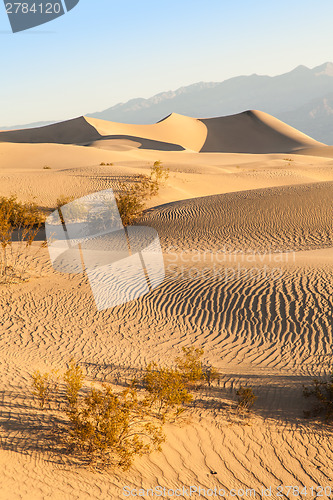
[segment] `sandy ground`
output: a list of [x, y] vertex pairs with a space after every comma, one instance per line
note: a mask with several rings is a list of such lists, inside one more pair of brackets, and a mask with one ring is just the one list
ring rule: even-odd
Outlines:
[[[150, 488], [160, 485], [167, 488], [237, 489], [234, 498], [247, 498], [240, 489], [255, 489], [256, 498], [264, 498], [262, 490], [272, 486], [271, 498], [280, 498], [278, 485], [307, 486], [307, 498], [315, 498], [317, 486], [333, 486], [333, 461], [332, 428], [302, 418], [308, 403], [302, 396], [302, 384], [309, 384], [314, 375], [325, 374], [332, 370], [333, 280], [333, 155], [328, 148], [271, 118], [256, 113], [246, 115], [234, 130], [245, 131], [250, 119], [266, 129], [261, 136], [256, 131], [255, 153], [201, 152], [209, 137], [217, 142], [222, 125], [174, 115], [154, 126], [126, 126], [94, 120], [76, 122], [74, 129], [69, 124], [48, 136], [46, 131], [40, 144], [30, 136], [0, 143], [0, 196], [14, 194], [22, 201], [34, 199], [41, 207], [53, 209], [59, 196], [80, 196], [110, 187], [116, 189], [120, 181], [139, 173], [147, 173], [156, 159], [171, 170], [169, 178], [157, 197], [151, 199], [141, 224], [155, 227], [159, 233], [167, 275], [162, 285], [142, 298], [98, 313], [84, 275], [69, 275], [53, 272], [46, 249], [39, 251], [29, 282], [0, 287], [1, 320], [0, 499], [125, 499], [123, 488]], [[87, 367], [89, 375], [97, 368], [141, 369], [150, 361], [169, 364], [185, 345], [204, 346], [206, 358], [222, 372], [220, 385], [214, 387], [211, 408], [199, 405], [178, 425], [167, 424], [162, 452], [136, 459], [130, 472], [96, 472], [70, 464], [68, 458], [54, 452], [47, 437], [51, 427], [49, 414], [40, 412], [30, 392], [30, 375], [33, 370], [62, 369], [73, 356]], [[251, 385], [258, 396], [253, 414], [243, 419], [232, 409], [236, 389], [242, 384]], [[267, 136], [276, 139], [277, 152], [267, 152]], [[69, 132], [73, 133], [72, 144], [59, 143]], [[286, 488], [281, 498], [288, 498]], [[184, 492], [179, 498], [190, 498]]]

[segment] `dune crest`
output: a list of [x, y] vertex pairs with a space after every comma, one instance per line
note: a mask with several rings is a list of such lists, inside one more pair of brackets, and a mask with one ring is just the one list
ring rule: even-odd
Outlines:
[[325, 151], [328, 146], [315, 140], [283, 122], [268, 114], [260, 111], [252, 110], [233, 115], [204, 119], [197, 119], [173, 113], [155, 124], [149, 125], [138, 125], [119, 123], [82, 116], [71, 120], [32, 129], [13, 130], [0, 132], [0, 142], [23, 143], [47, 143], [70, 144], [94, 147], [116, 151], [122, 151], [134, 149], [143, 149], [159, 151], [184, 151], [214, 153], [247, 153], [254, 154], [277, 153], [288, 153], [297, 152], [308, 148], [319, 150], [319, 155], [326, 155]]
[[186, 149], [198, 152], [204, 145], [207, 135], [207, 129], [201, 120], [173, 113], [164, 119], [153, 125], [137, 125], [125, 124], [85, 117], [86, 122], [94, 127], [101, 136], [106, 137], [114, 135], [118, 136], [122, 135], [124, 139], [128, 136], [179, 145]]

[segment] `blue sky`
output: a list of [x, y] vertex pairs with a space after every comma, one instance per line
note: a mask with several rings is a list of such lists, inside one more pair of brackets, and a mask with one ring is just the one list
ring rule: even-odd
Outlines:
[[0, 82], [0, 127], [45, 120], [61, 120], [100, 110], [136, 97], [149, 97], [159, 92], [171, 90], [200, 81], [221, 81], [234, 76], [256, 73], [274, 75], [286, 72], [301, 64], [311, 67], [333, 60], [333, 0], [281, 0], [277, 1], [245, 0], [119, 0], [80, 0], [78, 6], [64, 16], [33, 30], [12, 35], [4, 4], [0, 4], [1, 77]]

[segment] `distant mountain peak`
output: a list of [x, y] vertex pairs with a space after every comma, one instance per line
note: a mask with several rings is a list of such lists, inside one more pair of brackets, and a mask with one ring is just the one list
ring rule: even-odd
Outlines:
[[331, 62], [327, 62], [313, 69], [313, 72], [314, 70], [316, 76], [317, 76], [325, 75], [333, 77], [333, 63]]

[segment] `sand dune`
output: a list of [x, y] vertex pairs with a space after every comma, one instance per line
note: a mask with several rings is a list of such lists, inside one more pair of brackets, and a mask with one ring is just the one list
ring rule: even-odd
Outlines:
[[153, 225], [168, 246], [181, 249], [196, 251], [218, 251], [222, 249], [233, 252], [242, 251], [271, 252], [282, 251], [293, 251], [333, 247], [333, 182], [325, 183], [321, 182], [307, 185], [260, 189], [193, 199], [171, 203], [154, 208], [143, 220], [144, 224]]
[[[332, 485], [332, 431], [326, 427], [303, 419], [302, 385], [310, 383], [312, 376], [330, 372], [332, 366], [333, 286], [333, 160], [332, 150], [264, 113], [248, 112], [230, 117], [200, 120], [173, 114], [157, 124], [144, 126], [112, 123], [83, 117], [35, 130], [0, 132], [0, 196], [14, 194], [22, 201], [34, 199], [41, 207], [52, 209], [60, 195], [79, 197], [103, 189], [114, 188], [138, 174], [147, 174], [156, 159], [170, 169], [169, 179], [157, 197], [151, 199], [140, 223], [158, 229], [165, 262], [166, 278], [160, 287], [137, 300], [103, 311], [97, 311], [86, 275], [61, 274], [52, 269], [47, 249], [43, 248], [35, 258], [30, 281], [0, 288], [1, 327], [0, 344], [1, 413], [0, 418], [0, 500], [78, 499], [122, 499], [124, 486], [151, 488], [158, 484], [171, 488], [195, 485], [204, 488], [255, 488], [257, 498], [262, 498], [260, 489], [283, 484], [310, 486]], [[152, 360], [169, 366], [184, 346], [204, 346], [206, 359], [221, 371], [220, 385], [214, 386], [208, 409], [205, 405], [206, 389], [195, 395], [195, 409], [177, 426], [168, 424], [162, 452], [137, 458], [132, 469], [124, 474], [116, 471], [96, 472], [72, 464], [63, 453], [54, 452], [48, 437], [53, 425], [48, 414], [39, 410], [29, 388], [32, 370], [62, 369], [74, 355], [90, 376], [99, 372], [114, 383], [114, 373], [119, 372], [122, 383]], [[241, 385], [251, 385], [258, 396], [253, 415], [243, 420], [234, 411], [235, 390]]]
[[199, 120], [172, 113], [169, 117], [154, 125], [131, 125], [116, 123], [85, 117], [80, 117], [72, 120], [33, 129], [8, 131], [0, 132], [0, 142], [29, 143], [48, 143], [94, 145], [97, 141], [123, 140], [144, 141], [146, 149], [163, 150], [171, 150], [187, 149], [196, 151], [200, 150], [206, 138], [207, 133], [205, 125]]
[[100, 136], [94, 127], [89, 124], [84, 117], [80, 117], [74, 119], [54, 124], [36, 128], [18, 130], [6, 131], [0, 132], [0, 142], [27, 143], [48, 143], [71, 144], [78, 144], [99, 139]]
[[205, 119], [201, 121], [207, 126], [208, 133], [206, 141], [201, 151], [206, 152], [270, 153], [291, 152], [301, 148], [309, 147], [322, 146], [323, 144], [318, 142], [270, 115], [266, 113], [258, 111], [247, 111], [242, 113], [225, 117]]
[[[173, 113], [163, 120], [153, 125], [134, 125], [122, 124], [86, 117], [87, 122], [94, 127], [104, 138], [112, 139], [113, 136], [132, 136], [153, 141], [163, 142], [169, 144], [175, 144], [189, 150], [200, 151], [205, 141], [207, 134], [207, 130], [204, 124], [199, 120]], [[151, 149], [160, 149], [152, 147]]]
[[86, 117], [82, 117], [59, 123], [33, 129], [19, 130], [0, 132], [0, 142], [31, 143], [53, 143], [90, 145], [112, 149], [112, 144], [117, 150], [117, 141], [131, 141], [140, 145], [143, 149], [174, 151], [185, 149], [198, 152], [269, 153], [286, 153], [306, 148], [320, 148], [325, 145], [309, 137], [268, 114], [258, 111], [247, 111], [239, 114], [223, 117], [200, 120], [173, 113], [161, 121], [153, 125], [133, 125], [117, 123]]

